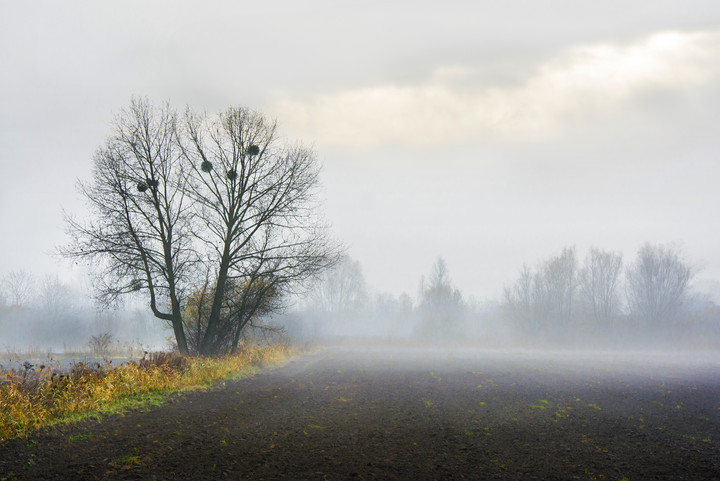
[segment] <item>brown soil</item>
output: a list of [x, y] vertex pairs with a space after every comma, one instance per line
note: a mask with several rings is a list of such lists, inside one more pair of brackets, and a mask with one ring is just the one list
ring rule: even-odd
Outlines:
[[579, 479], [583, 480], [720, 479], [720, 364], [711, 356], [689, 362], [671, 357], [618, 359], [618, 355], [582, 355], [464, 350], [452, 351], [353, 347], [328, 349], [295, 359], [281, 367], [204, 391], [174, 395], [161, 407], [43, 430], [27, 438], [0, 443], [0, 479], [64, 480], [123, 479], [174, 480], [237, 479]]

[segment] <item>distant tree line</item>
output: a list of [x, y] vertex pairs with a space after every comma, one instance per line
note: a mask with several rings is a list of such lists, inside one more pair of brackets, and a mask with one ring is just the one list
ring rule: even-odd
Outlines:
[[720, 341], [720, 308], [709, 298], [689, 291], [694, 272], [677, 247], [647, 243], [641, 247], [632, 262], [624, 263], [622, 253], [593, 248], [580, 260], [575, 247], [567, 247], [532, 268], [525, 265], [514, 283], [506, 288], [501, 299], [480, 302], [466, 298], [452, 282], [447, 265], [441, 257], [435, 261], [428, 275], [421, 278], [415, 299], [406, 294], [371, 293], [365, 282], [359, 262], [347, 257], [321, 277], [301, 310], [302, 314], [287, 324], [290, 333], [301, 337], [360, 337], [419, 340], [425, 342], [474, 342], [489, 346], [524, 344], [601, 346], [678, 344], [711, 345]]
[[104, 340], [105, 348], [110, 340], [113, 348], [143, 345], [147, 348], [159, 349], [166, 347], [168, 334], [165, 326], [154, 323], [150, 316], [132, 306], [132, 299], [121, 308], [103, 311], [89, 296], [87, 290], [50, 275], [39, 278], [25, 270], [14, 270], [0, 276], [0, 351], [17, 352], [32, 350], [48, 352], [88, 352], [88, 347], [99, 354], [107, 354], [94, 348], [100, 345], [93, 342], [93, 338]]
[[302, 337], [325, 336], [336, 337], [409, 338], [427, 341], [445, 341], [456, 340], [464, 335], [464, 325], [467, 312], [466, 304], [460, 291], [452, 283], [445, 260], [438, 258], [433, 264], [429, 275], [420, 279], [417, 301], [405, 292], [398, 296], [385, 292], [370, 294], [359, 262], [346, 255], [341, 258], [337, 265], [320, 276], [301, 307], [304, 316], [292, 320], [286, 326], [290, 333]]
[[534, 269], [524, 266], [514, 284], [504, 290], [503, 307], [510, 318], [526, 336], [563, 336], [575, 330], [594, 328], [597, 333], [641, 328], [651, 333], [653, 328], [664, 328], [682, 320], [689, 300], [689, 284], [693, 276], [693, 269], [682, 257], [677, 249], [669, 246], [646, 243], [638, 251], [635, 260], [627, 265], [623, 264], [622, 254], [595, 248], [590, 249], [581, 264], [578, 260], [575, 248], [569, 246], [540, 264]]

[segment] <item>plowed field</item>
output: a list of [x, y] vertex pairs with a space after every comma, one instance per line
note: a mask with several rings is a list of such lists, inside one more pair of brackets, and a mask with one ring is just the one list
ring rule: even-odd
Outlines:
[[223, 383], [210, 390], [173, 395], [161, 407], [46, 429], [27, 438], [0, 443], [0, 479], [48, 480], [141, 479], [153, 480], [268, 479], [520, 479], [524, 480], [573, 479], [589, 480], [720, 479], [720, 360], [713, 354], [622, 356], [616, 353], [588, 354], [406, 348], [370, 347], [330, 347], [243, 380]]

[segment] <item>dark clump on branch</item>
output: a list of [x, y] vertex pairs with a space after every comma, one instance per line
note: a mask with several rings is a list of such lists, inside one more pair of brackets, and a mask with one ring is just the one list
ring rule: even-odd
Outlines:
[[147, 179], [146, 184], [147, 182], [147, 186], [154, 189], [158, 187], [159, 184], [157, 179]]
[[212, 163], [206, 160], [201, 163], [201, 170], [207, 173], [211, 172], [211, 171], [213, 167]]
[[131, 291], [135, 292], [141, 290], [143, 286], [143, 284], [142, 280], [138, 279], [134, 279], [129, 286]]
[[260, 150], [258, 146], [253, 144], [254, 145], [250, 145], [247, 150], [247, 154], [251, 156], [254, 156], [259, 154]]
[[228, 179], [233, 180], [235, 180], [237, 176], [237, 174], [236, 170], [232, 169], [230, 169], [227, 173], [227, 175]]
[[145, 182], [138, 182], [137, 186], [137, 190], [140, 192], [144, 192], [147, 190], [148, 186]]

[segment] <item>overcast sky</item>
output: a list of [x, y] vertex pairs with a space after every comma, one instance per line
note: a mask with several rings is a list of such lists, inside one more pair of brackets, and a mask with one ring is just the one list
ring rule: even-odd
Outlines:
[[313, 145], [323, 166], [324, 204], [335, 234], [362, 265], [368, 284], [380, 291], [415, 295], [419, 280], [439, 255], [446, 259], [450, 276], [467, 297], [495, 298], [527, 262], [530, 266], [572, 244], [582, 259], [590, 246], [623, 252], [628, 262], [643, 242], [676, 243], [699, 270], [700, 280], [720, 279], [720, 1], [696, 1], [418, 1], [167, 1], [77, 2], [0, 0], [0, 274], [21, 268], [39, 275], [55, 271], [65, 278], [79, 274], [50, 255], [55, 246], [64, 242], [62, 209], [81, 214], [84, 207], [75, 190], [76, 179], [89, 179], [93, 153], [109, 132], [110, 121], [136, 95], [211, 112], [233, 105], [246, 105], [278, 118], [284, 137]]

